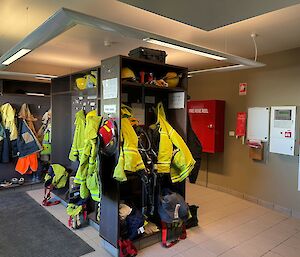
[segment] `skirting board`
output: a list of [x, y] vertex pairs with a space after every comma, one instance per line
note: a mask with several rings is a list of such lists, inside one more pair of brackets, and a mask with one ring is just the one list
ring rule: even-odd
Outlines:
[[246, 194], [244, 194], [244, 199], [254, 203], [258, 204], [258, 199], [256, 197]]
[[292, 210], [292, 217], [299, 219], [300, 219], [300, 212]]
[[287, 208], [276, 204], [274, 204], [274, 210], [275, 210], [281, 213], [286, 214], [290, 216], [292, 216], [292, 210], [291, 208]]
[[100, 245], [109, 253], [114, 257], [119, 257], [119, 250], [112, 245], [108, 242], [104, 240], [101, 240]]
[[[266, 208], [268, 208], [295, 218], [299, 218], [300, 220], [300, 212], [298, 211], [294, 211], [293, 209], [282, 206], [275, 203], [266, 201], [244, 193], [234, 190], [210, 183], [208, 183], [208, 188], [227, 193], [232, 195], [246, 200], [262, 206]], [[197, 184], [201, 186], [205, 186], [206, 185], [202, 185], [202, 183], [198, 182]]]
[[208, 188], [214, 189], [222, 192], [228, 193], [229, 189], [221, 186], [209, 183], [208, 184]]
[[264, 200], [258, 199], [258, 204], [266, 208], [273, 209], [274, 209], [274, 203], [273, 202], [269, 202]]
[[206, 187], [206, 182], [202, 181], [199, 181], [198, 183], [198, 181], [195, 183], [201, 186]]
[[244, 194], [238, 191], [229, 189], [228, 192], [230, 194], [239, 198], [243, 198], [242, 199], [244, 198]]

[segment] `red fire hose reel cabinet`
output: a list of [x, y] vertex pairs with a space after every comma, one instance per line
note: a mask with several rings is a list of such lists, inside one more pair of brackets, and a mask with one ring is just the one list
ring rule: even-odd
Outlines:
[[188, 101], [188, 111], [192, 127], [201, 142], [203, 148], [203, 152], [209, 153], [224, 152], [224, 132], [225, 110], [225, 101], [221, 100], [202, 100], [200, 101]]

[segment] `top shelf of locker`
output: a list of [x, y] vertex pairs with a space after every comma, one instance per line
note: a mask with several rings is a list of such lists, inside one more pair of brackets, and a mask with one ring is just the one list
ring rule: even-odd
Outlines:
[[120, 57], [122, 60], [122, 66], [129, 64], [135, 65], [134, 64], [141, 66], [139, 65], [152, 66], [156, 68], [154, 69], [160, 69], [162, 68], [167, 70], [182, 71], [187, 71], [187, 68], [179, 66], [162, 63], [144, 59], [135, 58], [127, 56], [120, 55]]
[[126, 81], [122, 81], [122, 86], [125, 88], [132, 88], [139, 89], [143, 88], [149, 90], [147, 89], [155, 91], [156, 90], [166, 92], [184, 92], [185, 90], [184, 88], [178, 87], [173, 88], [167, 87], [161, 87], [152, 85], [144, 84], [138, 82]]

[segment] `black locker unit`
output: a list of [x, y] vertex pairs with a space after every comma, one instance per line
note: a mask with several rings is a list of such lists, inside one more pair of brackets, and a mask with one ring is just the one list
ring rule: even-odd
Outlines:
[[[52, 155], [51, 162], [60, 164], [74, 172], [78, 169], [79, 161], [73, 162], [69, 160], [69, 154], [72, 144], [75, 127], [74, 123], [75, 119], [75, 113], [81, 109], [84, 109], [86, 113], [92, 109], [91, 102], [95, 103], [94, 109], [98, 110], [99, 102], [99, 84], [100, 68], [98, 67], [93, 68], [78, 72], [52, 79], [51, 103], [52, 109]], [[90, 74], [91, 71], [97, 71], [97, 87], [83, 90], [79, 90], [76, 86], [76, 79], [84, 76]], [[64, 201], [68, 201], [68, 188], [54, 190], [55, 194]], [[91, 217], [95, 222], [95, 214], [94, 216], [95, 207], [92, 202], [89, 207], [92, 211]]]
[[[99, 84], [99, 76], [100, 68], [96, 67], [90, 69], [78, 72], [52, 79], [51, 103], [52, 109], [52, 146], [53, 150], [52, 159], [52, 163], [58, 163], [68, 168], [75, 170], [77, 169], [77, 165], [69, 160], [69, 153], [71, 148], [75, 126], [74, 127], [75, 115], [82, 107], [87, 112], [91, 110], [91, 106], [87, 102], [91, 101], [96, 103], [94, 108], [98, 110], [99, 100], [99, 87], [92, 89], [86, 89], [81, 91], [76, 88], [76, 79], [84, 76], [95, 70], [98, 75], [98, 86]], [[80, 97], [81, 101], [77, 101]]]
[[[152, 108], [162, 101], [167, 115], [167, 119], [175, 130], [185, 139], [186, 137], [187, 111], [186, 107], [187, 79], [187, 68], [170, 65], [122, 56], [117, 56], [101, 61], [101, 115], [105, 118], [115, 118], [118, 125], [119, 134], [120, 136], [120, 127], [121, 115], [120, 110], [122, 99], [122, 94], [127, 93], [127, 104], [138, 102], [141, 103], [145, 110], [145, 125], [148, 126], [156, 121]], [[111, 158], [103, 157], [100, 169], [100, 175], [102, 183], [102, 196], [100, 218], [100, 236], [104, 239], [103, 245], [113, 256], [119, 256], [118, 243], [120, 230], [119, 221], [119, 203], [125, 192], [130, 192], [130, 188], [138, 188], [138, 180], [132, 177], [128, 178], [128, 182], [120, 183], [113, 179], [112, 174], [117, 163], [118, 152], [115, 157]], [[121, 76], [122, 67], [128, 67], [134, 71], [137, 77], [140, 71], [153, 74], [157, 79], [161, 78], [168, 72], [173, 71], [182, 74], [179, 87], [173, 88], [164, 88], [151, 85], [140, 84], [139, 82], [122, 81]], [[168, 109], [168, 98], [170, 93], [183, 92], [184, 96], [184, 109]], [[160, 233], [150, 236], [146, 236], [139, 239], [134, 242], [138, 248], [143, 248], [159, 241]], [[170, 185], [184, 196], [185, 194], [185, 182]], [[103, 92], [104, 89], [103, 84], [109, 85], [110, 92]], [[144, 100], [152, 96], [153, 103], [149, 103]], [[136, 197], [137, 192], [128, 197]]]
[[[126, 104], [135, 103], [141, 103], [145, 109], [145, 125], [147, 126], [155, 122], [155, 116], [152, 110], [160, 101], [163, 101], [168, 120], [175, 130], [185, 139], [186, 137], [186, 127], [187, 113], [186, 109], [187, 75], [187, 68], [164, 64], [122, 56], [116, 56], [102, 61], [100, 67], [60, 77], [52, 80], [51, 102], [52, 108], [52, 146], [53, 152], [52, 159], [52, 163], [59, 163], [72, 170], [76, 171], [77, 165], [69, 161], [68, 157], [72, 142], [74, 129], [74, 120], [76, 111], [84, 106], [75, 102], [78, 97], [83, 97], [84, 101], [88, 101], [88, 96], [93, 96], [97, 95], [98, 113], [105, 118], [115, 118], [118, 126], [118, 135], [120, 135], [120, 111], [122, 100], [122, 95], [127, 93], [127, 100]], [[102, 188], [101, 213], [100, 215], [99, 234], [104, 240], [102, 241], [104, 246], [109, 252], [115, 256], [119, 255], [118, 247], [119, 231], [119, 209], [120, 195], [128, 190], [131, 192], [139, 187], [139, 182], [136, 176], [128, 176], [128, 182], [124, 183], [120, 183], [112, 178], [114, 168], [118, 160], [118, 153], [113, 157], [109, 157], [101, 156], [101, 160], [99, 169]], [[167, 72], [172, 71], [182, 74], [179, 87], [173, 88], [165, 88], [141, 84], [136, 82], [122, 81], [121, 76], [121, 71], [122, 67], [128, 67], [136, 72], [143, 70], [146, 73], [152, 72], [158, 78], [163, 77]], [[90, 90], [78, 91], [75, 86], [75, 82], [76, 78], [89, 74], [91, 70], [98, 69], [98, 90]], [[184, 92], [184, 109], [168, 109], [168, 99], [169, 93]], [[160, 232], [151, 236], [146, 236], [134, 242], [139, 249], [160, 241]], [[112, 95], [107, 98], [103, 91], [103, 82], [109, 79], [115, 79], [111, 89]], [[184, 182], [172, 186], [183, 195], [185, 195], [185, 185]], [[155, 99], [154, 103], [149, 103], [144, 100], [149, 96]], [[130, 197], [138, 198], [137, 194], [127, 196]], [[66, 195], [57, 193], [62, 199]]]
[[[51, 85], [50, 83], [23, 81], [4, 79], [0, 81], [0, 106], [6, 103], [10, 103], [16, 110], [16, 116], [20, 109], [20, 108], [23, 103], [28, 103], [31, 113], [39, 120], [35, 122], [36, 130], [40, 128], [41, 124], [41, 120], [44, 113], [50, 109], [50, 89]], [[26, 184], [30, 184], [31, 175], [22, 175], [15, 171], [15, 167], [17, 159], [13, 159], [11, 163], [0, 163], [0, 181], [6, 180], [10, 180], [14, 177], [18, 178], [23, 177], [28, 181]], [[28, 95], [25, 93], [37, 93], [44, 94], [44, 96], [36, 96]]]

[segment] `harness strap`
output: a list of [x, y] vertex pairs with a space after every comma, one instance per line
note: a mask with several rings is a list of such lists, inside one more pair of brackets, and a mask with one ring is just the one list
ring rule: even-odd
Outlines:
[[50, 187], [45, 187], [44, 192], [44, 198], [42, 202], [42, 205], [45, 206], [51, 206], [56, 205], [61, 203], [62, 202], [58, 200], [52, 201], [50, 201], [51, 197], [51, 190], [53, 189], [53, 185], [48, 186]]
[[119, 240], [118, 243], [120, 251], [120, 257], [136, 256], [138, 252], [136, 248], [130, 240]]
[[179, 238], [174, 240], [170, 242], [167, 241], [168, 228], [166, 223], [164, 222], [162, 222], [162, 245], [167, 248], [169, 248], [173, 246], [179, 242], [180, 240], [184, 240], [187, 237], [185, 224], [182, 224], [182, 233], [179, 237]]

